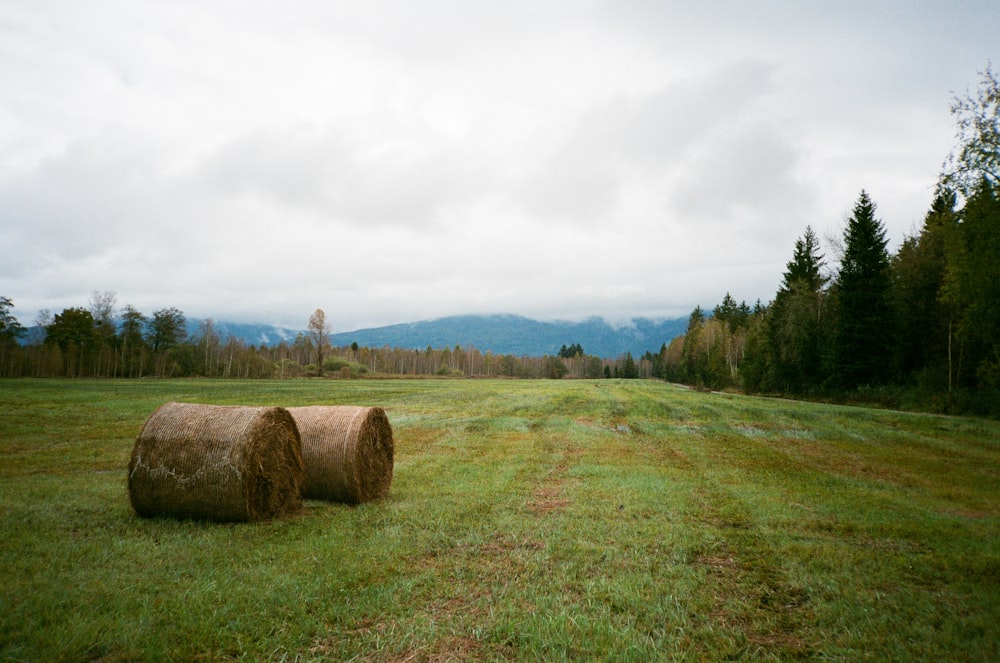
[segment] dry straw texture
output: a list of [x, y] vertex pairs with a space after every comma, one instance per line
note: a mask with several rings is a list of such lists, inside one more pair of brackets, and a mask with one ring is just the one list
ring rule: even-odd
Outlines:
[[225, 521], [256, 521], [296, 512], [302, 509], [301, 489], [304, 473], [300, 437], [291, 415], [284, 408], [222, 406], [176, 403], [167, 403], [156, 410], [145, 423], [135, 443], [128, 469], [128, 488], [133, 507], [139, 516], [167, 516]]
[[391, 426], [383, 409], [379, 407], [334, 406], [289, 407], [301, 435], [305, 472], [303, 497], [355, 504], [381, 498], [388, 494], [392, 479], [394, 446]]

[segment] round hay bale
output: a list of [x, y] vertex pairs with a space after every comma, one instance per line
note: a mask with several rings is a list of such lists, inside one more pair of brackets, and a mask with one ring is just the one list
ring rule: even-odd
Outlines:
[[286, 409], [274, 407], [249, 407], [175, 403], [167, 403], [156, 410], [145, 423], [135, 443], [128, 469], [128, 489], [133, 507], [139, 516], [167, 516], [225, 521], [257, 521], [296, 512], [302, 509], [301, 487], [304, 477], [300, 437], [294, 421]]
[[392, 479], [394, 447], [392, 429], [384, 410], [379, 407], [337, 406], [308, 406], [288, 408], [296, 423], [302, 439], [302, 450], [305, 467], [303, 497], [356, 504], [380, 498], [388, 494]]

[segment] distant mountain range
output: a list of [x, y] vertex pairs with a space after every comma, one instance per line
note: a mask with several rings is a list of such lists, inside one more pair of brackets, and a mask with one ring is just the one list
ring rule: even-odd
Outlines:
[[[305, 330], [290, 329], [267, 324], [243, 323], [220, 321], [212, 320], [214, 331], [223, 339], [231, 337], [239, 339], [250, 345], [261, 346], [272, 346], [277, 345], [284, 341], [289, 343], [293, 342], [298, 334], [305, 334]], [[190, 338], [197, 338], [201, 333], [203, 321], [196, 319], [187, 319], [187, 331]]]
[[[362, 347], [395, 347], [411, 349], [440, 348], [471, 345], [483, 352], [521, 356], [541, 356], [557, 354], [562, 346], [580, 344], [586, 354], [612, 359], [627, 352], [639, 357], [647, 351], [655, 352], [686, 330], [687, 318], [659, 320], [636, 318], [624, 325], [614, 326], [600, 318], [590, 318], [580, 322], [558, 321], [539, 321], [516, 315], [501, 314], [497, 315], [465, 315], [330, 334], [333, 346], [346, 346], [355, 343]], [[224, 338], [231, 336], [253, 345], [275, 345], [283, 341], [291, 342], [299, 334], [306, 331], [255, 324], [214, 322], [216, 332]], [[199, 321], [190, 321], [191, 334], [197, 334]]]
[[[603, 358], [614, 358], [629, 352], [637, 358], [648, 351], [658, 352], [660, 347], [686, 331], [687, 318], [657, 320], [636, 317], [624, 325], [612, 325], [601, 318], [593, 317], [579, 322], [561, 321], [539, 321], [516, 315], [499, 314], [495, 315], [463, 315], [331, 334], [331, 343], [338, 348], [356, 343], [362, 347], [395, 347], [413, 349], [466, 347], [470, 344], [482, 352], [491, 352], [496, 355], [535, 356], [556, 355], [563, 346], [579, 344], [585, 353]], [[297, 335], [308, 333], [303, 329], [293, 329], [264, 324], [213, 321], [213, 328], [220, 338], [237, 338], [249, 345], [272, 346], [283, 342], [293, 343]], [[202, 332], [203, 320], [187, 319], [188, 338], [197, 338]], [[41, 327], [31, 327], [21, 343], [39, 342], [45, 337]]]

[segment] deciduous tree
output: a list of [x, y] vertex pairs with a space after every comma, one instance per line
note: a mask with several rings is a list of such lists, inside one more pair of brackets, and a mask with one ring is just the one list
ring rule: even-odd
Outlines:
[[98, 346], [100, 341], [92, 314], [86, 309], [77, 307], [65, 309], [54, 317], [53, 321], [46, 329], [45, 345], [58, 347], [62, 355], [63, 369], [64, 375], [69, 377], [85, 375], [87, 371], [85, 367], [90, 356]]
[[945, 162], [942, 175], [942, 184], [957, 190], [968, 198], [980, 187], [983, 180], [993, 187], [1000, 185], [1000, 82], [989, 64], [980, 74], [982, 78], [976, 95], [967, 94], [962, 97], [953, 97], [951, 112], [956, 121], [956, 134], [957, 144]]
[[4, 296], [0, 296], [0, 344], [5, 344], [14, 342], [26, 333], [25, 329], [13, 314], [12, 311], [14, 305], [12, 300]]
[[65, 309], [54, 317], [53, 321], [47, 329], [46, 343], [57, 345], [64, 352], [73, 347], [83, 350], [93, 349], [98, 341], [95, 322], [91, 312], [86, 309], [77, 307]]
[[191, 353], [186, 351], [182, 352], [183, 365], [170, 355], [173, 351], [187, 340], [186, 318], [183, 313], [174, 307], [154, 311], [152, 318], [147, 321], [147, 342], [152, 351], [155, 371], [158, 375], [166, 377], [185, 370], [185, 365], [190, 363]]
[[322, 377], [323, 369], [323, 363], [325, 352], [329, 345], [329, 340], [330, 328], [326, 320], [325, 312], [319, 308], [309, 317], [308, 327], [308, 331], [317, 355], [317, 360], [318, 374]]
[[122, 364], [126, 375], [130, 377], [141, 377], [145, 368], [144, 363], [146, 356], [146, 343], [143, 335], [143, 331], [148, 322], [146, 317], [131, 305], [126, 305], [122, 310], [120, 315], [121, 329], [120, 333], [121, 343]]
[[0, 296], [0, 375], [5, 375], [7, 370], [7, 358], [18, 351], [17, 340], [26, 334], [26, 330], [12, 313], [13, 301], [4, 296]]
[[183, 313], [178, 309], [171, 307], [154, 311], [152, 319], [147, 322], [147, 340], [154, 353], [166, 351], [171, 347], [186, 340], [187, 335], [186, 324], [186, 319]]
[[89, 309], [93, 317], [102, 337], [109, 337], [115, 335], [115, 311], [117, 299], [116, 293], [112, 291], [99, 292], [95, 290], [91, 294]]

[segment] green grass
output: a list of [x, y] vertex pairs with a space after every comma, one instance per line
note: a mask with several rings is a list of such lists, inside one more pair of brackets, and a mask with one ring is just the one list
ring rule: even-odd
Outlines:
[[[999, 660], [1000, 642], [1000, 422], [699, 393], [649, 381], [522, 381], [454, 380], [122, 381], [0, 380], [0, 657], [6, 660], [357, 660], [361, 661], [528, 660]], [[124, 474], [136, 435], [150, 412], [167, 400], [248, 405], [360, 404], [385, 407], [396, 439], [395, 477], [388, 500], [354, 507], [307, 500], [304, 515], [260, 524], [229, 524], [136, 518], [129, 505]]]

